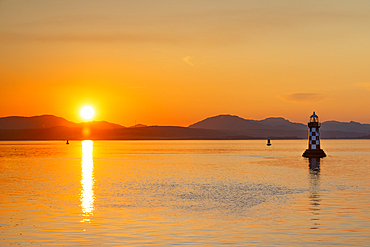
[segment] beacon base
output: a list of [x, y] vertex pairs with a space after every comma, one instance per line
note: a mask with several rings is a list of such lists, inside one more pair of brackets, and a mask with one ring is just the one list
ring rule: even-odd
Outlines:
[[326, 157], [326, 156], [325, 152], [321, 149], [307, 149], [302, 155], [303, 157], [310, 158], [319, 158]]

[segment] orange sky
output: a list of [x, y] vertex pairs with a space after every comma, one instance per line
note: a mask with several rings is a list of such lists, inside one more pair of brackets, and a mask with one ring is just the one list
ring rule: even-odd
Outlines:
[[161, 1], [75, 0], [46, 1], [36, 0], [0, 0], [0, 117], [15, 115], [27, 116], [51, 114], [77, 122], [82, 121], [78, 110], [87, 103], [95, 108], [95, 120], [104, 120], [128, 126], [138, 123], [153, 125], [175, 125], [186, 126], [210, 116], [221, 114], [231, 114], [250, 119], [262, 119], [273, 116], [281, 116], [295, 122], [306, 122], [314, 109], [323, 121], [329, 120], [370, 122], [370, 2], [366, 0], [358, 1], [300, 1], [257, 1], [221, 0], [188, 1], [166, 0]]

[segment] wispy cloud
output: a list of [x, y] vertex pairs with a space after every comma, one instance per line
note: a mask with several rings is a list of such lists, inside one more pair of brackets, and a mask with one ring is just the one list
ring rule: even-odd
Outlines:
[[188, 65], [194, 66], [194, 64], [189, 61], [189, 60], [193, 58], [194, 57], [188, 56], [182, 58], [184, 62], [190, 64]]
[[361, 88], [365, 88], [365, 89], [370, 91], [370, 82], [358, 82], [360, 83], [355, 83], [356, 86]]
[[316, 102], [322, 100], [324, 97], [324, 95], [320, 93], [293, 93], [289, 94], [277, 95], [277, 98], [288, 102], [304, 104]]

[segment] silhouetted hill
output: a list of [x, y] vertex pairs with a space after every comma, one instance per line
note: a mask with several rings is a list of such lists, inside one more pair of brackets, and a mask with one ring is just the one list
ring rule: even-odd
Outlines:
[[136, 128], [147, 127], [149, 126], [141, 124], [137, 124], [133, 126], [128, 127], [131, 128]]
[[220, 115], [218, 116], [210, 117], [194, 124], [190, 125], [189, 128], [210, 129], [223, 131], [228, 133], [229, 136], [248, 136], [251, 138], [283, 138], [287, 139], [306, 138], [307, 136], [307, 127], [303, 124], [297, 123], [293, 123], [283, 118], [269, 118], [262, 120], [248, 120], [241, 118], [237, 116], [229, 115]]
[[289, 130], [293, 129], [302, 130], [307, 130], [307, 125], [300, 123], [294, 123], [281, 117], [271, 117], [269, 118], [265, 118], [267, 119], [256, 121], [260, 123], [261, 123], [265, 126], [267, 126], [271, 127], [275, 129], [285, 129]]
[[354, 121], [348, 122], [328, 121], [324, 122], [323, 121], [321, 128], [322, 131], [337, 131], [348, 132], [361, 133], [361, 134], [365, 133], [370, 134], [370, 124], [362, 124]]
[[229, 115], [217, 115], [219, 116], [210, 117], [194, 124], [190, 125], [189, 128], [200, 128], [204, 129], [225, 130], [238, 130], [255, 129], [268, 128], [268, 127], [256, 121], [252, 120], [248, 120], [241, 118], [237, 116]]
[[81, 127], [86, 127], [102, 129], [120, 128], [124, 127], [117, 124], [110, 123], [105, 121], [96, 121], [80, 123], [74, 123], [63, 118], [51, 115], [44, 115], [40, 116], [36, 116], [28, 117], [16, 116], [6, 117], [0, 118], [0, 129], [38, 129], [56, 127], [68, 127], [72, 128]]
[[58, 117], [51, 115], [44, 115], [40, 116], [27, 117], [17, 116], [13, 116], [0, 118], [0, 129], [33, 129], [48, 128], [56, 126], [74, 127], [78, 127], [75, 123], [68, 121], [64, 118]]
[[77, 126], [80, 127], [86, 127], [100, 129], [112, 129], [121, 128], [125, 128], [125, 127], [118, 124], [110, 123], [106, 121], [90, 121], [92, 122], [88, 122], [78, 123]]
[[191, 128], [215, 129], [222, 130], [230, 130], [237, 131], [235, 130], [267, 129], [280, 129], [293, 130], [291, 129], [298, 130], [307, 130], [307, 126], [303, 124], [299, 123], [293, 123], [285, 119], [280, 117], [274, 118], [273, 117], [262, 120], [248, 120], [241, 118], [237, 116], [229, 115], [217, 115], [219, 116], [210, 117], [201, 121], [196, 123], [189, 126]]

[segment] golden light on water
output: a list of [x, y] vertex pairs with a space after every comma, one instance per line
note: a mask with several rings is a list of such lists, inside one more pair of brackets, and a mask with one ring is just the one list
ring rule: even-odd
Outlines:
[[[86, 217], [90, 216], [92, 214], [94, 207], [94, 194], [93, 187], [94, 183], [93, 170], [93, 141], [89, 140], [83, 140], [82, 143], [82, 160], [81, 165], [82, 165], [81, 188], [81, 197], [80, 195], [82, 213]], [[89, 221], [89, 219], [85, 218], [81, 221]]]

